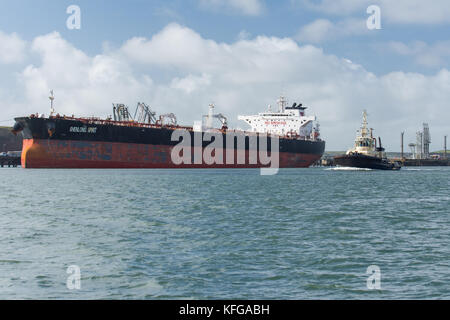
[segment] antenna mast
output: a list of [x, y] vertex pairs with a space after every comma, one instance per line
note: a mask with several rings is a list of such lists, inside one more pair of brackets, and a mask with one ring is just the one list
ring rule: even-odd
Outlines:
[[283, 113], [285, 112], [285, 109], [287, 105], [287, 101], [285, 97], [282, 94], [282, 97], [281, 95], [277, 101], [278, 106], [279, 110], [278, 112]]
[[367, 137], [368, 133], [368, 131], [367, 124], [368, 126], [367, 117], [367, 112], [365, 109], [363, 112], [363, 120], [361, 128], [361, 136], [363, 137]]
[[52, 91], [51, 89], [49, 98], [51, 102], [50, 112], [50, 116], [54, 116], [52, 115], [56, 112], [55, 111], [53, 104], [54, 98], [55, 100], [53, 89]]

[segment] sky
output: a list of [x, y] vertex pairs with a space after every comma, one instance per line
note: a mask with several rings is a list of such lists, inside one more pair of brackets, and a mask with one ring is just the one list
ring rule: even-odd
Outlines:
[[[0, 125], [12, 125], [14, 117], [37, 113], [49, 114], [49, 91], [54, 90], [56, 111], [62, 114], [104, 117], [112, 113], [112, 103], [125, 103], [133, 111], [138, 102], [146, 102], [157, 114], [175, 112], [180, 124], [191, 125], [207, 112], [209, 103], [214, 103], [217, 111], [227, 116], [231, 127], [247, 129], [247, 125], [237, 120], [237, 116], [265, 111], [282, 94], [291, 102], [302, 102], [318, 119], [327, 150], [344, 150], [351, 147], [360, 124], [363, 110], [367, 110], [369, 123], [388, 151], [400, 151], [400, 132], [405, 130], [405, 145], [415, 141], [415, 136], [425, 122], [429, 124], [432, 139], [431, 150], [443, 149], [443, 137], [449, 133], [450, 103], [450, 2], [446, 0], [280, 0], [199, 0], [169, 1], [135, 0], [122, 1], [90, 0], [70, 0], [10, 1], [0, 0]], [[74, 11], [66, 10], [73, 5], [79, 6], [79, 19], [74, 19]], [[374, 20], [372, 7], [379, 7], [379, 20]]]

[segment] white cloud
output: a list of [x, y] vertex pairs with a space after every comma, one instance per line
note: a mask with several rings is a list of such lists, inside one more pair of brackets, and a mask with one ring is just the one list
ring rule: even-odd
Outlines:
[[9, 34], [3, 33], [5, 32], [0, 31], [0, 63], [8, 64], [13, 63], [21, 62], [25, 57], [25, 51], [26, 45], [25, 41], [20, 38], [16, 33]]
[[381, 9], [381, 18], [393, 23], [404, 24], [443, 24], [450, 23], [450, 6], [448, 0], [435, 0], [431, 1], [417, 0], [322, 0], [318, 1], [312, 0], [297, 0], [296, 3], [299, 3], [310, 9], [329, 14], [342, 16], [346, 16], [354, 14], [358, 14], [358, 16], [367, 16], [366, 10], [369, 5], [379, 5]]
[[302, 42], [319, 43], [329, 40], [336, 40], [343, 37], [370, 34], [370, 32], [367, 28], [365, 19], [347, 19], [334, 23], [326, 19], [318, 19], [306, 25], [301, 28], [295, 37], [298, 40]]
[[230, 9], [235, 12], [245, 15], [255, 16], [259, 15], [263, 12], [264, 6], [261, 0], [199, 0], [202, 7], [215, 10]]
[[435, 0], [431, 1], [415, 0], [398, 0], [394, 1], [386, 0], [381, 0], [382, 14], [384, 14], [388, 20], [395, 23], [430, 24], [435, 24], [450, 23], [450, 6], [448, 0]]
[[245, 30], [241, 30], [238, 35], [237, 38], [239, 40], [247, 40], [251, 37], [251, 33], [249, 33], [249, 32]]
[[160, 32], [152, 37], [151, 42], [144, 38], [132, 38], [125, 43], [121, 50], [127, 57], [138, 62], [146, 64], [151, 64], [164, 65], [171, 68], [184, 67], [188, 66], [194, 70], [205, 63], [212, 64], [219, 50], [219, 44], [211, 40], [205, 40], [198, 34], [189, 28], [183, 27], [177, 24], [170, 24]]
[[140, 94], [146, 90], [146, 86], [152, 86], [151, 78], [145, 77], [137, 77], [133, 75], [126, 62], [112, 55], [99, 55], [92, 57], [77, 49], [71, 44], [62, 38], [59, 33], [54, 32], [46, 35], [37, 37], [33, 42], [31, 47], [33, 52], [39, 55], [41, 62], [40, 66], [28, 65], [21, 73], [18, 80], [24, 87], [24, 95], [25, 101], [23, 109], [29, 112], [35, 112], [37, 107], [42, 113], [47, 108], [39, 107], [46, 104], [49, 90], [54, 89], [56, 96], [55, 102], [58, 112], [69, 114], [75, 113], [89, 115], [108, 110], [103, 108], [114, 102], [129, 99], [138, 99]]
[[300, 29], [296, 37], [300, 41], [318, 43], [323, 41], [330, 36], [330, 34], [334, 28], [334, 26], [332, 22], [326, 19], [317, 19], [311, 23], [304, 26]]
[[137, 101], [145, 101], [159, 113], [175, 112], [181, 124], [190, 124], [206, 113], [208, 104], [214, 102], [218, 111], [228, 116], [230, 124], [234, 127], [247, 127], [237, 121], [237, 114], [252, 114], [263, 111], [268, 104], [273, 104], [280, 93], [284, 92], [292, 101], [302, 102], [309, 107], [308, 111], [317, 115], [322, 125], [322, 133], [327, 142], [328, 150], [343, 149], [351, 145], [360, 121], [361, 110], [368, 109], [370, 123], [382, 137], [388, 149], [399, 149], [399, 131], [415, 132], [423, 121], [428, 121], [434, 135], [443, 135], [448, 127], [450, 92], [450, 73], [446, 68], [430, 76], [417, 73], [398, 72], [377, 76], [349, 60], [326, 54], [321, 49], [311, 45], [298, 45], [293, 39], [259, 36], [251, 40], [241, 40], [231, 43], [220, 43], [204, 38], [193, 30], [172, 23], [149, 39], [143, 38], [134, 38], [127, 41], [118, 49], [111, 49], [95, 56], [91, 56], [76, 48], [57, 33], [36, 37], [31, 46], [34, 54], [38, 56], [38, 64], [29, 65], [22, 71], [16, 84], [10, 85], [22, 94], [16, 96], [0, 97], [2, 105], [14, 106], [3, 111], [5, 116], [16, 116], [37, 112], [48, 112], [48, 90], [55, 89], [57, 113], [104, 116], [111, 113], [111, 102], [123, 102], [133, 107]]
[[197, 76], [190, 74], [187, 77], [183, 78], [174, 78], [171, 82], [170, 88], [171, 86], [171, 88], [183, 90], [185, 93], [189, 94], [194, 91], [209, 86], [211, 83], [211, 79], [210, 75], [206, 74], [202, 74], [201, 76]]
[[422, 41], [415, 41], [408, 44], [401, 42], [395, 41], [387, 43], [386, 47], [393, 52], [400, 55], [413, 57], [416, 64], [428, 67], [439, 67], [448, 64], [450, 57], [450, 41], [439, 41], [431, 45], [428, 44]]
[[212, 73], [219, 75], [223, 78], [241, 83], [251, 81], [264, 81], [261, 73], [272, 71], [271, 79], [278, 79], [285, 72], [289, 73], [294, 71], [291, 64], [286, 59], [299, 49], [296, 43], [289, 38], [279, 39], [281, 38], [259, 36], [252, 40], [240, 40], [231, 45], [224, 43], [218, 43], [212, 40], [203, 39], [199, 34], [188, 28], [175, 24], [171, 24], [149, 40], [142, 38], [133, 38], [126, 42], [121, 49], [122, 53], [129, 59], [138, 63], [181, 71]]

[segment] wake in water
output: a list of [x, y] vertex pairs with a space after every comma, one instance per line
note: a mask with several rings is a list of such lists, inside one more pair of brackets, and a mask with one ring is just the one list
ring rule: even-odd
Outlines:
[[402, 170], [411, 171], [440, 171], [442, 170], [441, 166], [440, 168], [427, 168], [429, 167], [421, 168], [409, 168], [403, 167]]
[[324, 170], [342, 171], [373, 171], [373, 169], [367, 168], [348, 167], [347, 167], [331, 167]]

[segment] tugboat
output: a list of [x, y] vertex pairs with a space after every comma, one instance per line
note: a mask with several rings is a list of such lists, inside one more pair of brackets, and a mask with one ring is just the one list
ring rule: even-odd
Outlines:
[[370, 135], [367, 125], [367, 114], [365, 110], [363, 113], [363, 120], [361, 130], [359, 130], [356, 138], [354, 147], [348, 150], [345, 155], [336, 156], [334, 159], [335, 165], [343, 167], [350, 167], [385, 170], [399, 170], [401, 166], [400, 162], [393, 162], [388, 160], [386, 156], [385, 150], [382, 146], [380, 137], [378, 137], [378, 147], [377, 144], [377, 139], [373, 137], [373, 129], [370, 129]]

